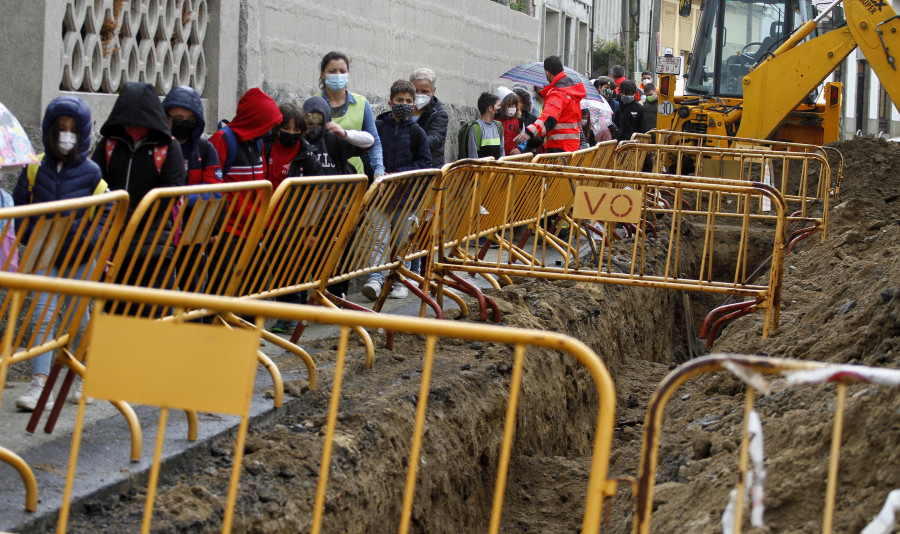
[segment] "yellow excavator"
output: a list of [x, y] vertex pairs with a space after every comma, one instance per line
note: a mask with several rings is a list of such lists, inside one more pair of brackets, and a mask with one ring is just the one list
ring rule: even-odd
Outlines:
[[[824, 144], [838, 140], [840, 129], [842, 84], [824, 81], [856, 47], [860, 48], [893, 102], [900, 102], [900, 76], [893, 54], [900, 53], [900, 18], [887, 0], [837, 0], [825, 6], [813, 0], [702, 0], [699, 23], [681, 94], [675, 92], [681, 69], [679, 57], [663, 56], [658, 59], [659, 95], [657, 128], [676, 131], [815, 144]], [[680, 0], [680, 14], [690, 13], [692, 0]]]

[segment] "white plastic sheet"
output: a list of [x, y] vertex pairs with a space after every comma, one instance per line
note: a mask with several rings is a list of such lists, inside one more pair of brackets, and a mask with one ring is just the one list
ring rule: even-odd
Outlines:
[[882, 509], [872, 522], [861, 531], [861, 534], [890, 534], [893, 530], [896, 520], [897, 513], [900, 512], [900, 488], [890, 492]]

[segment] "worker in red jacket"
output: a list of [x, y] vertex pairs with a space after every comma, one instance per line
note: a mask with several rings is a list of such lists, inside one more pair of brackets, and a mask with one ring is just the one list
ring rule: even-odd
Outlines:
[[544, 99], [543, 111], [539, 119], [525, 129], [515, 139], [517, 144], [529, 141], [532, 137], [544, 137], [543, 152], [563, 152], [578, 151], [580, 143], [581, 100], [587, 95], [582, 83], [566, 75], [560, 57], [550, 56], [544, 60], [545, 73], [549, 84], [540, 92]]

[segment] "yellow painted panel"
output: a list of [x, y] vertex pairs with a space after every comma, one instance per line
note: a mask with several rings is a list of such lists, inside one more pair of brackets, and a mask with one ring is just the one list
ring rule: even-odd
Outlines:
[[189, 323], [160, 322], [141, 318], [97, 314], [94, 319], [86, 363], [84, 394], [96, 398], [180, 409], [241, 415], [247, 414], [255, 376], [256, 357], [260, 336], [255, 330], [243, 329], [230, 330], [219, 326]]
[[573, 217], [581, 219], [622, 222], [635, 224], [640, 221], [642, 193], [640, 191], [614, 188], [578, 186], [576, 190]]

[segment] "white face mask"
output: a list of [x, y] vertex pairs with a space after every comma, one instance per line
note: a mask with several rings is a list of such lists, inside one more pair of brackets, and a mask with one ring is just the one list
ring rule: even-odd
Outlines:
[[645, 85], [653, 82], [652, 81], [651, 79], [643, 79], [642, 82], [643, 85]]
[[419, 110], [423, 110], [430, 102], [431, 96], [423, 94], [417, 94], [415, 97], [415, 107]]
[[517, 110], [516, 108], [508, 108], [507, 111], [507, 116], [510, 117], [515, 117]]
[[75, 146], [77, 141], [77, 137], [75, 133], [69, 132], [60, 132], [59, 137], [58, 148], [62, 154], [68, 154]]

